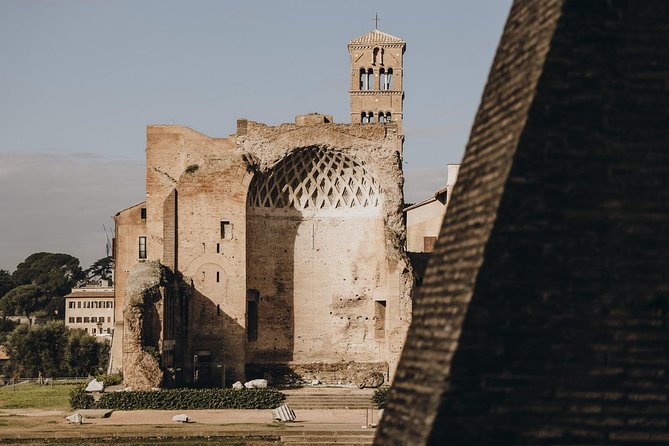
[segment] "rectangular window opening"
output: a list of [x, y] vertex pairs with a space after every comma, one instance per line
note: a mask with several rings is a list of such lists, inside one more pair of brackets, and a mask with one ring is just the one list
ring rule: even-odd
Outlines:
[[386, 301], [375, 301], [375, 339], [381, 339], [385, 338], [385, 330], [386, 308]]
[[426, 252], [431, 252], [435, 249], [434, 248], [437, 238], [436, 236], [427, 236], [423, 238], [424, 240], [424, 246], [423, 251]]
[[220, 253], [220, 243], [217, 243], [216, 246], [216, 253]]
[[147, 216], [147, 214], [146, 207], [145, 209], [144, 207], [140, 209], [140, 216], [142, 220], [146, 220]]
[[220, 238], [223, 239], [231, 239], [232, 237], [232, 230], [230, 222], [227, 220], [221, 220], [220, 223]]
[[219, 283], [220, 281], [220, 273], [218, 270], [216, 273], [216, 282]]
[[248, 341], [256, 341], [258, 337], [258, 308], [259, 292], [256, 290], [247, 290], [247, 337]]
[[141, 259], [147, 259], [147, 255], [146, 236], [140, 236], [139, 239], [139, 249], [138, 258]]

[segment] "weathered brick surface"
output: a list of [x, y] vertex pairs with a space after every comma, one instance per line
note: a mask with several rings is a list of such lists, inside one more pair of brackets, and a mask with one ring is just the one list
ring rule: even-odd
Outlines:
[[665, 300], [669, 287], [669, 191], [667, 187], [669, 175], [669, 3], [661, 1], [547, 0], [516, 0], [513, 5], [478, 112], [448, 214], [420, 295], [414, 305], [414, 317], [376, 444], [634, 445], [666, 443], [669, 436], [667, 417], [669, 410], [669, 348]]

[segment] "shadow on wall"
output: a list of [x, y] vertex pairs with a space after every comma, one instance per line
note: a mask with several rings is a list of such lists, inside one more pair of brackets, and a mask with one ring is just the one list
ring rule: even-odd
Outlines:
[[256, 363], [265, 363], [288, 362], [293, 360], [295, 344], [295, 288], [294, 279], [295, 245], [300, 226], [303, 222], [301, 213], [293, 208], [273, 209], [272, 215], [263, 214], [261, 210], [254, 210], [249, 207], [247, 217], [247, 325], [248, 329], [247, 344], [247, 362]]
[[186, 384], [198, 387], [228, 387], [237, 380], [244, 380], [244, 350], [243, 345], [246, 334], [244, 327], [226, 313], [206, 295], [199, 290], [193, 289], [189, 305], [189, 318], [190, 332], [189, 343], [183, 368], [183, 377]]

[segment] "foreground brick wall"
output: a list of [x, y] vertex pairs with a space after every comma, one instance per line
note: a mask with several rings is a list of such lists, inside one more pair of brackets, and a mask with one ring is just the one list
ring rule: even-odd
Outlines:
[[450, 208], [420, 296], [414, 305], [414, 317], [376, 444], [502, 444], [506, 445], [541, 444], [667, 444], [669, 403], [669, 334], [666, 317], [669, 290], [669, 153], [669, 3], [661, 1], [576, 1], [516, 0], [513, 5], [477, 115]]

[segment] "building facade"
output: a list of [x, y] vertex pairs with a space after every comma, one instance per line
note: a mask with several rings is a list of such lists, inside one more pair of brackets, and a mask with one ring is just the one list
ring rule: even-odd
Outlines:
[[428, 198], [422, 201], [409, 206], [404, 211], [406, 216], [407, 236], [407, 251], [414, 253], [427, 253], [432, 252], [437, 239], [449, 204], [451, 199], [453, 188], [456, 182], [460, 165], [456, 164], [448, 164], [448, 170], [447, 183], [445, 187], [435, 192], [434, 196]]
[[114, 287], [107, 283], [97, 283], [77, 288], [73, 288], [71, 293], [65, 296], [65, 322], [66, 326], [72, 329], [83, 329], [88, 333], [101, 339], [111, 339], [114, 328], [114, 312], [115, 310]]
[[[350, 92], [352, 123], [334, 124], [331, 116], [316, 114], [297, 116], [294, 123], [273, 127], [243, 119], [238, 120], [236, 133], [225, 138], [213, 138], [182, 126], [155, 125], [147, 127], [147, 200], [116, 214], [116, 333], [112, 350], [112, 369], [122, 369], [127, 377], [143, 341], [130, 341], [128, 326], [137, 324], [129, 310], [139, 263], [157, 261], [174, 275], [150, 309], [153, 335], [141, 335], [154, 340], [161, 354], [161, 367], [179, 384], [218, 385], [222, 381], [291, 374], [332, 383], [354, 383], [364, 372], [377, 371], [391, 378], [410, 322], [413, 279], [404, 253], [405, 229], [402, 212], [402, 68], [403, 40], [376, 30], [350, 42], [353, 73], [361, 73], [363, 61], [369, 66], [365, 83], [358, 74]], [[376, 117], [363, 119], [361, 110], [367, 110]]]

